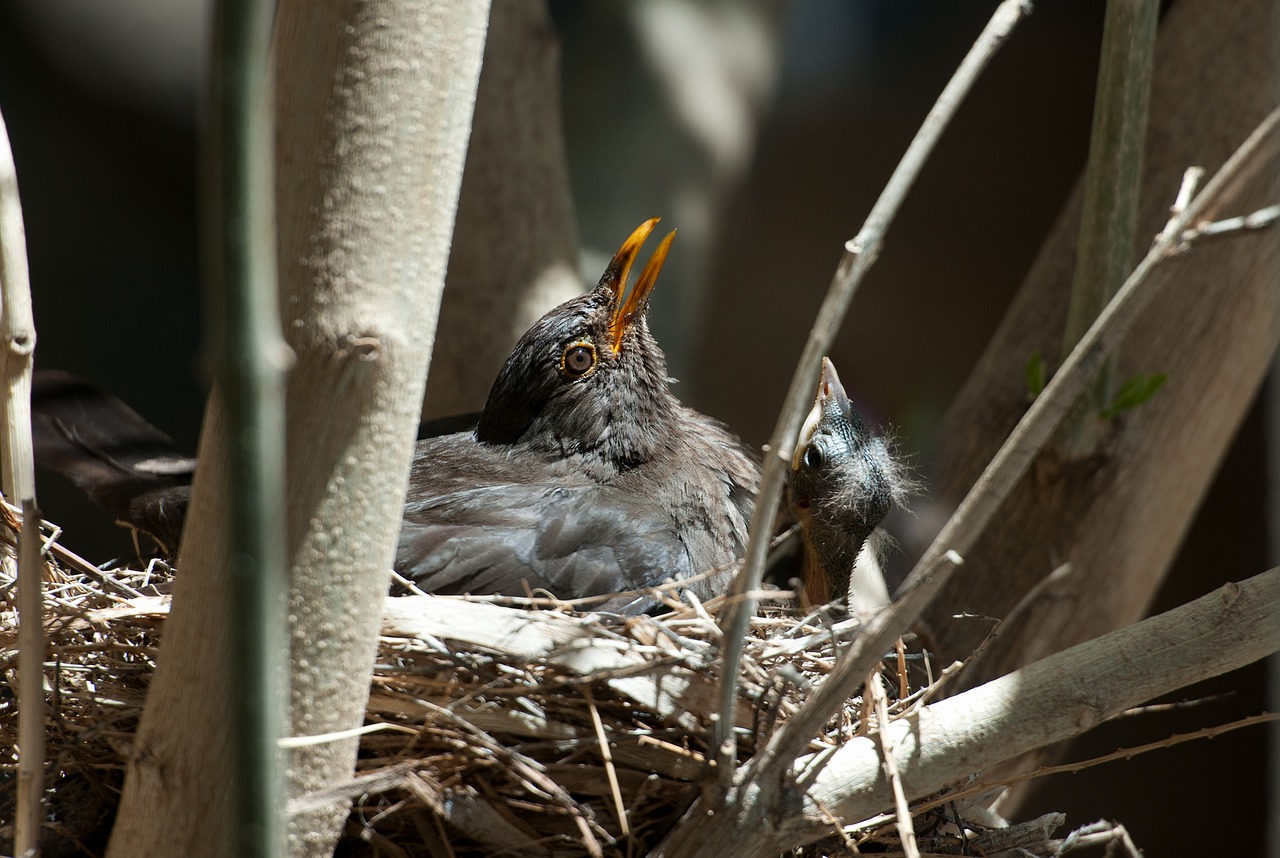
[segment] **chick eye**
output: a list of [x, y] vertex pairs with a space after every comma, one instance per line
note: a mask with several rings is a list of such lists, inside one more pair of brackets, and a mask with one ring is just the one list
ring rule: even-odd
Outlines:
[[560, 362], [560, 371], [569, 378], [574, 379], [583, 377], [596, 366], [596, 353], [594, 345], [588, 342], [575, 342], [565, 347]]
[[806, 467], [812, 470], [817, 470], [822, 468], [825, 462], [825, 457], [821, 450], [815, 445], [811, 445], [805, 449], [803, 456], [803, 461]]

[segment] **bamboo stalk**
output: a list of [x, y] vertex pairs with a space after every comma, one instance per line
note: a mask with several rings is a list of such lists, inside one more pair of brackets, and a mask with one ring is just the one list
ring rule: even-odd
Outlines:
[[279, 748], [287, 686], [285, 622], [286, 557], [282, 538], [284, 515], [284, 376], [289, 353], [281, 335], [277, 305], [273, 181], [272, 87], [268, 61], [274, 3], [258, 0], [221, 0], [216, 6], [208, 198], [214, 285], [210, 290], [216, 377], [230, 425], [228, 538], [231, 546], [231, 684], [232, 773], [235, 780], [232, 842], [237, 856], [275, 856], [284, 854], [283, 796]]
[[[1109, 0], [1106, 11], [1088, 164], [1086, 168], [1083, 210], [1067, 325], [1063, 340], [1063, 361], [1118, 290], [1131, 267], [1141, 181], [1142, 152], [1145, 139], [1159, 0]], [[1101, 368], [1092, 390], [1082, 397], [1073, 419], [1064, 424], [1062, 435], [1072, 450], [1087, 452], [1096, 444], [1096, 423], [1091, 419], [1111, 401], [1113, 356]]]

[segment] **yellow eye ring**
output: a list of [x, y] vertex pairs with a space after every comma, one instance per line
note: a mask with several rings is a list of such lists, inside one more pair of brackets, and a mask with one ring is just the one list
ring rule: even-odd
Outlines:
[[597, 356], [594, 344], [589, 341], [582, 340], [571, 342], [565, 346], [560, 357], [559, 370], [564, 377], [575, 381], [585, 377], [595, 370], [597, 363]]

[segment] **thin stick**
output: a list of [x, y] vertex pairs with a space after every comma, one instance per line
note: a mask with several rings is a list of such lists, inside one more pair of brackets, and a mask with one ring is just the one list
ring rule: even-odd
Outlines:
[[[1067, 563], [1058, 567], [1034, 584], [994, 626], [976, 649], [962, 660], [962, 669], [970, 667], [979, 661], [990, 645], [1011, 627], [1034, 605], [1039, 601], [1046, 591], [1061, 584], [1072, 572], [1071, 564]], [[932, 695], [926, 691], [926, 698]], [[932, 689], [935, 694], [937, 689]]]
[[1190, 166], [1184, 172], [1182, 182], [1175, 200], [1170, 208], [1170, 219], [1157, 238], [1158, 239], [1168, 236], [1174, 221], [1185, 209], [1195, 192], [1206, 171], [1202, 166]]
[[23, 503], [23, 518], [19, 543], [18, 578], [20, 666], [18, 687], [19, 713], [19, 794], [15, 855], [38, 854], [43, 814], [45, 735], [45, 704], [43, 663], [46, 643], [42, 622], [42, 593], [43, 563], [41, 559], [40, 514], [32, 499]]
[[1130, 837], [1124, 826], [1113, 822], [1103, 820], [1083, 827], [1074, 831], [1062, 842], [1057, 854], [1062, 855], [1077, 849], [1101, 846], [1107, 846], [1106, 856], [1114, 855], [1114, 851], [1109, 847], [1118, 841], [1124, 849], [1129, 858], [1141, 858], [1142, 854]]
[[878, 671], [870, 677], [866, 685], [867, 693], [873, 701], [877, 720], [877, 737], [881, 746], [884, 773], [891, 785], [894, 801], [897, 828], [906, 858], [921, 858], [914, 831], [911, 814], [903, 788], [901, 779], [893, 752], [893, 743], [887, 729], [889, 722], [887, 699]]
[[[445, 708], [425, 700], [418, 700], [419, 705], [442, 719], [458, 727], [476, 739], [489, 753], [508, 762], [513, 772], [525, 780], [527, 788], [541, 792], [545, 796], [553, 800], [568, 812], [582, 836], [582, 845], [591, 858], [603, 858], [603, 849], [593, 829], [600, 827], [569, 793], [545, 773], [539, 764], [513, 749], [505, 747], [486, 732], [477, 727], [465, 718]], [[608, 832], [599, 828], [600, 833], [608, 837]]]
[[959, 660], [953, 662], [941, 671], [936, 680], [930, 679], [927, 685], [914, 695], [914, 699], [910, 700], [910, 705], [917, 710], [924, 707], [941, 689], [951, 678], [959, 673], [968, 664], [967, 660]]
[[902, 585], [898, 599], [870, 622], [842, 661], [794, 717], [780, 729], [763, 752], [752, 759], [742, 777], [761, 783], [780, 777], [818, 728], [847, 700], [895, 635], [915, 621], [957, 568], [959, 556], [972, 547], [1101, 364], [1141, 312], [1166, 284], [1169, 278], [1151, 278], [1154, 267], [1178, 252], [1176, 237], [1209, 213], [1232, 184], [1250, 179], [1270, 164], [1280, 146], [1280, 111], [1271, 112], [1180, 215], [1167, 235], [1162, 235], [1026, 413]]
[[812, 394], [821, 357], [829, 350], [857, 288], [878, 255], [887, 229], [940, 137], [979, 74], [1016, 25], [1031, 10], [1031, 4], [1022, 0], [1004, 0], [930, 111], [857, 236], [846, 243], [844, 253], [811, 330], [790, 385], [766, 453], [743, 566], [733, 581], [731, 608], [724, 626], [727, 638], [722, 667], [717, 722], [712, 744], [722, 766], [730, 765], [732, 758], [730, 743], [736, 699], [737, 675], [749, 619], [755, 610], [756, 601], [747, 594], [759, 588], [785, 477], [785, 467]]
[[407, 760], [361, 775], [318, 792], [308, 794], [289, 800], [285, 809], [286, 815], [295, 816], [330, 806], [340, 801], [353, 799], [365, 795], [377, 794], [402, 787], [409, 776], [423, 764], [418, 760]]
[[904, 699], [910, 695], [909, 682], [907, 672], [905, 643], [900, 636], [895, 644], [897, 659], [897, 676], [899, 685], [898, 694], [899, 699]]
[[583, 694], [589, 708], [594, 728], [600, 747], [607, 778], [613, 798], [621, 832], [624, 837], [630, 836], [627, 812], [622, 796], [607, 737], [597, 708], [594, 702], [589, 686], [583, 686]]
[[1268, 228], [1280, 220], [1280, 205], [1271, 205], [1247, 215], [1240, 216], [1202, 223], [1183, 233], [1181, 237], [1183, 243], [1189, 243], [1199, 238], [1225, 235], [1233, 232]]
[[1211, 739], [1242, 728], [1280, 721], [1280, 713], [1264, 712], [1226, 723], [1200, 729], [1137, 746], [1117, 749], [1113, 752], [1084, 760], [1052, 766], [1043, 766], [1032, 771], [996, 781], [977, 783], [958, 791], [950, 792], [915, 806], [916, 814], [923, 813], [950, 802], [991, 791], [995, 787], [1007, 786], [1057, 774], [1073, 774], [1105, 763], [1129, 759], [1152, 751], [1169, 748], [1188, 742], [1203, 739]]
[[[20, 650], [18, 699], [20, 750], [15, 845], [15, 854], [38, 853], [43, 811], [45, 705], [42, 668], [45, 650], [42, 595], [43, 565], [40, 561], [39, 515], [35, 510], [35, 489], [30, 417], [31, 367], [36, 338], [32, 312], [25, 236], [14, 162], [5, 123], [0, 114], [0, 333], [3, 339], [3, 377], [4, 391], [0, 483], [7, 498], [23, 507], [24, 513], [19, 549], [18, 600]], [[28, 516], [35, 521], [33, 531]]]
[[388, 731], [412, 734], [416, 735], [419, 731], [414, 728], [390, 722], [377, 722], [346, 730], [314, 735], [294, 736], [283, 737], [277, 740], [277, 746], [282, 749], [290, 749], [316, 746], [322, 744], [337, 742], [378, 732]]

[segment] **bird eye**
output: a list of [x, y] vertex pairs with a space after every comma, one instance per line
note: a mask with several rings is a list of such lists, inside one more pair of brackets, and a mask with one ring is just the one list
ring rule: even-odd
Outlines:
[[817, 470], [822, 468], [825, 462], [825, 458], [821, 450], [815, 445], [811, 445], [806, 448], [803, 457], [803, 461], [806, 467], [812, 470]]
[[596, 366], [596, 353], [594, 345], [588, 342], [580, 341], [569, 344], [564, 350], [561, 357], [560, 366], [561, 373], [567, 377], [573, 379], [581, 378], [591, 371]]

